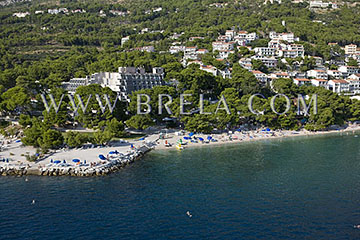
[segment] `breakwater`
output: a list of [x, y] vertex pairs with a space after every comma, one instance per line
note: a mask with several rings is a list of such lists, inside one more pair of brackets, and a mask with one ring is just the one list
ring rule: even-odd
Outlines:
[[124, 154], [119, 153], [119, 155], [111, 158], [105, 161], [101, 161], [101, 163], [93, 166], [89, 164], [82, 166], [58, 164], [49, 164], [44, 166], [40, 163], [32, 165], [28, 164], [21, 164], [3, 163], [0, 166], [0, 175], [5, 176], [17, 175], [18, 176], [28, 175], [49, 176], [97, 176], [106, 175], [115, 172], [139, 159], [143, 156], [148, 152], [154, 148], [155, 144], [153, 143], [148, 143], [136, 149]]

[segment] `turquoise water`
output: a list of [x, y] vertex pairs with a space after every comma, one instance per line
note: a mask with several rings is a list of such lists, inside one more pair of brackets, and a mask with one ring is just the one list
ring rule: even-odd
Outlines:
[[[254, 239], [360, 239], [360, 229], [354, 229], [354, 224], [360, 224], [360, 156], [359, 139], [353, 135], [336, 136], [304, 137], [220, 146], [203, 147], [178, 151], [156, 151], [149, 154], [143, 159], [115, 174], [103, 177], [86, 178], [64, 177], [27, 177], [28, 181], [23, 177], [0, 177], [0, 239]], [[191, 218], [186, 215], [187, 210], [192, 214]]]

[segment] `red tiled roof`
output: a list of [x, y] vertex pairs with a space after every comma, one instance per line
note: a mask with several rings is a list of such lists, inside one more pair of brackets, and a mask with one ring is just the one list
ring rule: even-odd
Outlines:
[[300, 81], [311, 81], [309, 79], [301, 78], [296, 78], [293, 80]]
[[338, 80], [330, 80], [333, 81], [335, 83], [345, 83], [343, 84], [349, 83], [345, 80], [342, 79]]

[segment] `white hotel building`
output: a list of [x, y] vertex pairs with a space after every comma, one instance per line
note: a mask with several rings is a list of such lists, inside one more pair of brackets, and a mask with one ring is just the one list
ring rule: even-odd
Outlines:
[[119, 93], [121, 97], [121, 100], [130, 101], [129, 96], [133, 91], [144, 89], [152, 88], [156, 86], [165, 85], [164, 79], [164, 72], [162, 68], [153, 68], [151, 73], [147, 73], [144, 68], [130, 67], [119, 67], [118, 72], [103, 72], [92, 74], [91, 76], [84, 78], [74, 78], [67, 82], [62, 82], [62, 87], [70, 93], [74, 94], [78, 86], [87, 86], [91, 84], [98, 84], [104, 87], [108, 87], [115, 92]]

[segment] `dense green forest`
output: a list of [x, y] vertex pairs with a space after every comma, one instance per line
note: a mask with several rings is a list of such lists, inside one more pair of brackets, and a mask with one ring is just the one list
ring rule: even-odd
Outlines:
[[[53, 127], [64, 127], [75, 121], [85, 126], [98, 129], [97, 142], [102, 143], [126, 126], [142, 129], [161, 121], [164, 116], [146, 115], [134, 115], [134, 105], [127, 106], [119, 105], [119, 109], [127, 109], [114, 116], [79, 116], [75, 118], [69, 115], [65, 107], [61, 115], [53, 116], [46, 113], [38, 94], [51, 92], [58, 96], [63, 92], [60, 88], [61, 83], [75, 77], [81, 77], [103, 71], [115, 71], [120, 66], [164, 67], [166, 74], [166, 80], [175, 79], [180, 83], [177, 88], [170, 86], [144, 90], [156, 100], [156, 95], [162, 91], [168, 93], [174, 97], [173, 111], [177, 112], [180, 91], [197, 95], [205, 91], [208, 99], [219, 99], [222, 94], [226, 97], [232, 111], [232, 115], [222, 114], [207, 116], [196, 114], [191, 117], [175, 115], [187, 130], [207, 132], [217, 129], [227, 129], [247, 123], [269, 126], [273, 128], [298, 129], [304, 126], [310, 130], [321, 130], [335, 124], [341, 125], [348, 121], [360, 120], [360, 103], [326, 90], [306, 86], [298, 87], [288, 81], [280, 79], [275, 84], [275, 90], [296, 98], [298, 94], [319, 94], [320, 113], [306, 118], [297, 116], [295, 110], [290, 114], [279, 116], [268, 110], [264, 115], [251, 115], [246, 107], [247, 100], [251, 94], [260, 92], [269, 97], [275, 93], [267, 86], [261, 86], [251, 73], [237, 65], [237, 61], [244, 53], [238, 52], [225, 63], [218, 63], [209, 55], [208, 62], [220, 67], [227, 65], [233, 67], [233, 79], [224, 79], [204, 72], [193, 66], [184, 69], [180, 62], [181, 54], [172, 55], [167, 52], [172, 42], [171, 36], [175, 33], [185, 32], [176, 41], [185, 42], [189, 46], [196, 45], [203, 48], [211, 49], [211, 42], [228, 29], [234, 28], [256, 33], [261, 37], [265, 37], [270, 31], [283, 32], [293, 32], [304, 46], [306, 55], [322, 57], [327, 60], [335, 58], [334, 49], [327, 44], [335, 42], [342, 46], [352, 43], [360, 45], [360, 6], [345, 4], [338, 9], [326, 9], [322, 11], [310, 11], [306, 2], [296, 4], [286, 0], [281, 4], [271, 4], [263, 5], [263, 1], [251, 0], [237, 1], [217, 0], [157, 0], [149, 1], [135, 0], [113, 1], [34, 1], [15, 4], [0, 8], [0, 108], [3, 115], [10, 115], [16, 118], [21, 117], [21, 122], [25, 129], [25, 143], [46, 148], [50, 148], [44, 138], [56, 137]], [[53, 8], [81, 9], [86, 11], [79, 13], [68, 13], [50, 14], [46, 11]], [[156, 51], [152, 53], [132, 51], [134, 47], [153, 45]], [[13, 12], [27, 12], [31, 14], [23, 18], [14, 17]], [[64, 139], [71, 142], [77, 137], [80, 142], [87, 140], [75, 135]], [[78, 89], [84, 93], [94, 91], [97, 86], [89, 86], [88, 89]], [[188, 38], [201, 35], [204, 39], [188, 42]], [[34, 117], [38, 112], [43, 112], [43, 122]], [[121, 39], [129, 35], [131, 39], [121, 46]], [[110, 11], [123, 11], [124, 16], [114, 15]], [[206, 102], [206, 110], [214, 110], [214, 106]], [[261, 100], [260, 104], [268, 106], [270, 100]], [[219, 8], [212, 3], [228, 3]], [[146, 27], [150, 30], [142, 34], [138, 33]], [[253, 46], [262, 46], [261, 38]], [[196, 97], [192, 101], [196, 106], [200, 100]], [[34, 13], [43, 9], [43, 15]], [[101, 16], [100, 11], [106, 15]]]

